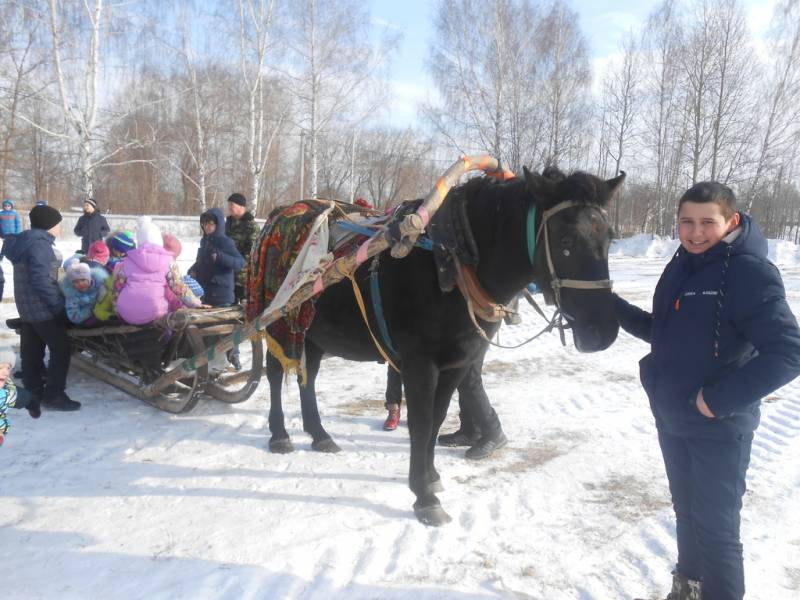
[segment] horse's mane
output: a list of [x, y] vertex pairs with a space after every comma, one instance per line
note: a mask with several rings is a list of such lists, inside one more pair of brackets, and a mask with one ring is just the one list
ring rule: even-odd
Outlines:
[[609, 199], [609, 191], [608, 187], [603, 180], [591, 174], [581, 171], [575, 171], [566, 176], [562, 175], [562, 179], [558, 180], [559, 191], [559, 196], [589, 204], [605, 205]]

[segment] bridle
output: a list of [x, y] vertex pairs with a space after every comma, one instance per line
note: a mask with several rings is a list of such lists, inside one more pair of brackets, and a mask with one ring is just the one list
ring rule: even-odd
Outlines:
[[[581, 203], [573, 200], [567, 200], [559, 203], [543, 212], [538, 231], [535, 226], [536, 218], [536, 203], [532, 200], [528, 209], [526, 218], [528, 259], [532, 267], [534, 266], [538, 239], [544, 238], [547, 275], [554, 297], [556, 308], [552, 317], [548, 318], [529, 293], [524, 294], [527, 300], [548, 323], [545, 327], [535, 335], [519, 344], [511, 346], [505, 346], [492, 341], [477, 322], [474, 306], [469, 296], [465, 295], [469, 315], [478, 333], [484, 340], [497, 347], [511, 349], [520, 347], [534, 340], [543, 334], [558, 328], [562, 345], [566, 345], [564, 330], [570, 328], [570, 323], [574, 318], [563, 310], [560, 291], [564, 288], [587, 290], [612, 288], [612, 279], [589, 280], [565, 278], [559, 278], [552, 259], [548, 222], [554, 215], [566, 209], [578, 206], [584, 206], [597, 210], [608, 226], [607, 213], [599, 206]], [[504, 315], [516, 312], [504, 305], [496, 304], [493, 312], [498, 316], [491, 318], [481, 317], [487, 320], [498, 322]]]
[[[542, 219], [535, 239], [539, 240], [544, 232], [544, 242], [546, 261], [551, 288], [553, 292], [557, 310], [563, 314], [563, 308], [561, 304], [561, 289], [567, 288], [587, 290], [592, 289], [612, 289], [612, 279], [590, 280], [559, 278], [554, 265], [550, 246], [548, 222], [554, 215], [563, 210], [576, 206], [586, 206], [599, 212], [604, 221], [608, 226], [607, 213], [598, 206], [579, 203], [573, 200], [567, 200], [557, 204], [542, 213]], [[534, 266], [535, 248], [528, 250], [531, 266]], [[535, 222], [535, 204], [532, 202], [529, 214], [533, 211]]]

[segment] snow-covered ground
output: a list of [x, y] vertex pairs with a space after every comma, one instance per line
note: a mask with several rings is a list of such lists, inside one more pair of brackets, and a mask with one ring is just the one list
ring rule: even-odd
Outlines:
[[[44, 413], [39, 421], [12, 410], [12, 428], [0, 453], [0, 561], [4, 571], [3, 599], [251, 598], [256, 599], [574, 599], [663, 598], [675, 557], [675, 536], [670, 503], [652, 418], [638, 380], [637, 360], [648, 350], [644, 344], [621, 331], [618, 341], [606, 352], [585, 355], [561, 346], [555, 333], [517, 350], [490, 349], [484, 369], [485, 385], [511, 442], [487, 462], [468, 462], [461, 449], [439, 448], [436, 457], [446, 491], [439, 496], [454, 522], [441, 528], [426, 528], [413, 518], [411, 492], [407, 489], [408, 439], [404, 421], [398, 432], [382, 432], [385, 366], [327, 359], [317, 384], [324, 422], [344, 451], [336, 455], [315, 454], [302, 430], [296, 385], [286, 384], [287, 425], [299, 451], [277, 456], [265, 450], [267, 397], [266, 381], [248, 402], [231, 406], [208, 399], [184, 417], [165, 414], [73, 369], [67, 391], [84, 405], [78, 413]], [[742, 520], [749, 599], [776, 600], [800, 598], [800, 384], [795, 381], [767, 399], [754, 445]], [[639, 305], [648, 306], [655, 283], [677, 242], [640, 236], [613, 245], [611, 267], [616, 290]], [[792, 244], [771, 243], [771, 255], [781, 268], [792, 309], [800, 315], [800, 254]], [[523, 325], [501, 329], [501, 343], [520, 342], [543, 325], [526, 306]], [[1, 318], [16, 315], [8, 283]], [[184, 270], [193, 256], [197, 241], [184, 244]], [[77, 247], [73, 239], [58, 243], [64, 251]], [[456, 411], [452, 410], [445, 429], [454, 428]], [[0, 335], [6, 342], [12, 335], [2, 326]]]

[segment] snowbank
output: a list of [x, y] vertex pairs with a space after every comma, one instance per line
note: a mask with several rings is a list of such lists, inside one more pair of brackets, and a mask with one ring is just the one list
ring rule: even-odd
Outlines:
[[[613, 240], [609, 252], [610, 256], [621, 257], [670, 258], [679, 247], [679, 241], [666, 236], [660, 236], [652, 234], [638, 234], [631, 237]], [[768, 259], [780, 267], [792, 267], [800, 265], [800, 246], [786, 240], [768, 239]]]
[[652, 234], [638, 234], [628, 238], [618, 239], [613, 240], [611, 246], [609, 253], [612, 256], [642, 257], [653, 258], [666, 258], [671, 256], [677, 249], [679, 245], [678, 241], [666, 236], [660, 236]]

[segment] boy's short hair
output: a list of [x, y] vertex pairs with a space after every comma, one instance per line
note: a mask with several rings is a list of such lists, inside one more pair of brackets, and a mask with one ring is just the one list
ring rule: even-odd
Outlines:
[[737, 211], [736, 206], [737, 202], [734, 192], [727, 186], [718, 182], [712, 181], [705, 181], [697, 183], [687, 190], [680, 199], [678, 203], [678, 213], [684, 202], [707, 203], [712, 203], [716, 204], [720, 207], [723, 217], [727, 220], [731, 218]]

